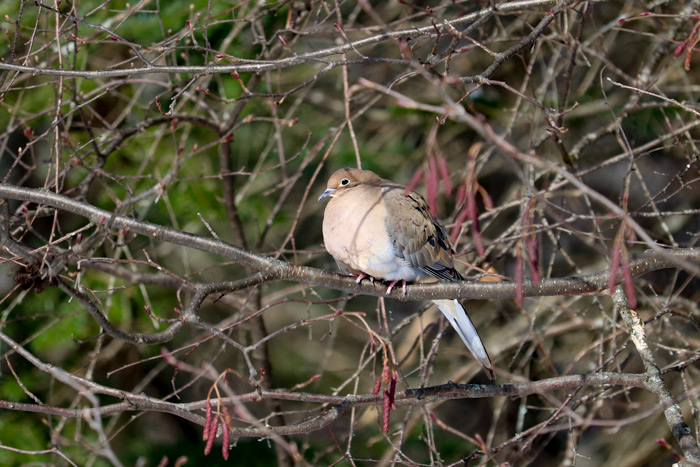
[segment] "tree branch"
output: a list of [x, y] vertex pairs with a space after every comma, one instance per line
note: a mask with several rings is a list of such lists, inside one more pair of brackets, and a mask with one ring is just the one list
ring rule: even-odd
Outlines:
[[[511, 299], [516, 296], [517, 284], [513, 282], [472, 282], [468, 281], [409, 285], [405, 296], [399, 289], [386, 296], [386, 287], [379, 283], [372, 284], [367, 281], [357, 284], [354, 278], [309, 267], [296, 265], [277, 259], [260, 255], [219, 240], [204, 237], [116, 214], [47, 190], [0, 184], [0, 198], [26, 201], [49, 206], [83, 216], [96, 225], [125, 230], [159, 240], [211, 253], [231, 260], [260, 272], [255, 283], [262, 281], [289, 280], [315, 286], [323, 286], [347, 292], [376, 296], [385, 296], [402, 300], [463, 299]], [[577, 276], [541, 280], [536, 284], [529, 282], [523, 283], [523, 295], [527, 297], [583, 294], [599, 292], [608, 288], [609, 271], [605, 271]], [[696, 262], [700, 260], [700, 248], [670, 249], [661, 252], [649, 252], [638, 255], [630, 264], [631, 273], [636, 276], [657, 270], [676, 267], [680, 261], [691, 261]], [[240, 290], [240, 282], [234, 281], [230, 286]]]

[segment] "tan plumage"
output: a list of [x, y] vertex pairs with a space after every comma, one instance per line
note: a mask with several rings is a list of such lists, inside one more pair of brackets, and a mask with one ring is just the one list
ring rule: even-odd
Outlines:
[[[325, 209], [323, 224], [324, 245], [344, 272], [359, 275], [366, 275], [390, 281], [432, 281], [439, 279], [454, 281], [464, 279], [453, 266], [453, 248], [442, 225], [429, 211], [425, 200], [415, 192], [406, 192], [405, 187], [379, 177], [371, 171], [347, 168], [336, 171], [330, 178], [325, 191], [319, 198], [332, 197]], [[477, 332], [462, 305], [456, 300], [433, 300], [458, 333], [470, 351], [492, 376], [492, 364]]]

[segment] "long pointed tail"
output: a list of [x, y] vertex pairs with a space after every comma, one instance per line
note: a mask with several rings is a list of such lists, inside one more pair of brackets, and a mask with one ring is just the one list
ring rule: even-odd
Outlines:
[[482, 365], [491, 379], [494, 379], [493, 367], [487, 352], [477, 331], [465, 310], [457, 300], [434, 300], [434, 302], [460, 336], [468, 349], [472, 354]]

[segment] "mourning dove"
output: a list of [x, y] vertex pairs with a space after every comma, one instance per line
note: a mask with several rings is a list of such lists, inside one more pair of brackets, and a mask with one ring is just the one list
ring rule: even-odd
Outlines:
[[[463, 280], [462, 276], [453, 266], [453, 248], [442, 225], [430, 212], [423, 197], [415, 192], [408, 192], [404, 186], [379, 177], [371, 171], [347, 168], [334, 172], [327, 184], [327, 188], [319, 197], [319, 201], [327, 196], [331, 198], [325, 209], [323, 224], [324, 246], [344, 272], [362, 277], [369, 276], [391, 282], [390, 289], [397, 281], [408, 281]], [[482, 364], [489, 376], [493, 378], [493, 367], [478, 333], [463, 307], [457, 300], [432, 300], [457, 332], [475, 358]]]

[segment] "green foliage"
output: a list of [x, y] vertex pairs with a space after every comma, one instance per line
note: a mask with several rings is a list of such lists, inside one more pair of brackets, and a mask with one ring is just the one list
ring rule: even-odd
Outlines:
[[[36, 414], [24, 415], [20, 413], [9, 411], [5, 411], [0, 421], [0, 437], [5, 445], [15, 448], [29, 451], [34, 450], [44, 450], [50, 445], [46, 427], [39, 421], [43, 416]], [[47, 464], [54, 462], [59, 462], [57, 456], [49, 454], [32, 455], [22, 454], [0, 448], [0, 465], [26, 465], [33, 462], [41, 462]]]

